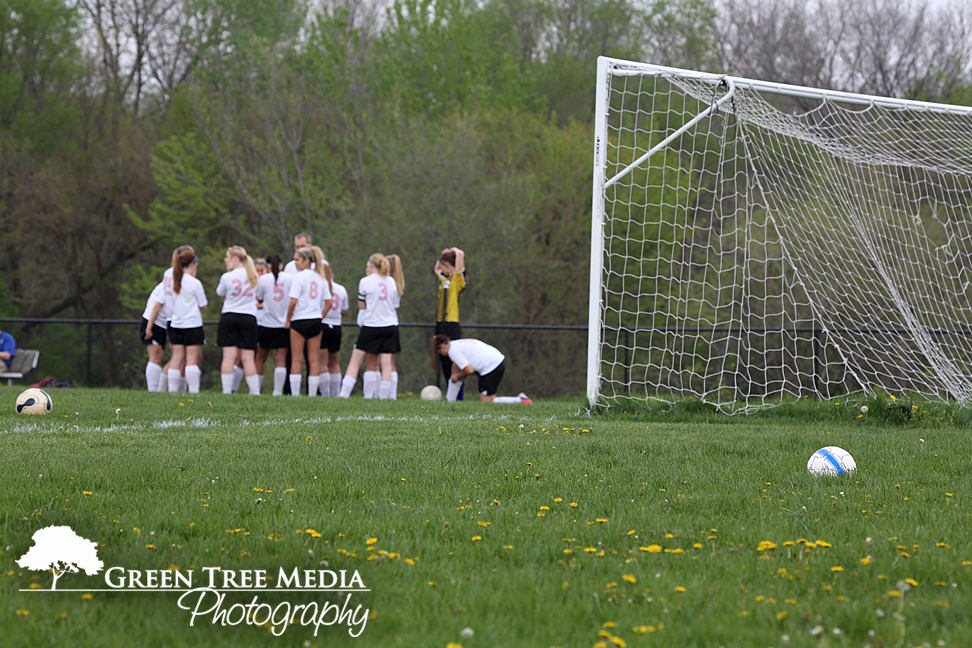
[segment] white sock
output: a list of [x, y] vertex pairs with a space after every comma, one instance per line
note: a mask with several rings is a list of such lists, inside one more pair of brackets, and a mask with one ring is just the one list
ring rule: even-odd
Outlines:
[[178, 382], [178, 386], [177, 390], [181, 393], [182, 392], [186, 392], [188, 388], [188, 384], [187, 379], [184, 375], [180, 375]]
[[502, 397], [498, 396], [494, 398], [494, 403], [521, 403], [522, 401], [519, 396], [513, 397]]
[[363, 377], [363, 390], [365, 399], [372, 399], [376, 398], [380, 380], [381, 372], [375, 372], [365, 371]]
[[253, 375], [245, 377], [246, 382], [249, 389], [249, 395], [259, 395], [261, 392], [261, 383], [260, 379], [261, 377], [257, 374], [253, 374]]
[[181, 391], [181, 381], [182, 383], [181, 372], [177, 369], [168, 369], [168, 391], [171, 393], [175, 393]]
[[168, 384], [169, 384], [167, 372], [163, 371], [160, 371], [160, 376], [158, 381], [158, 385], [156, 389], [157, 392], [168, 392]]
[[319, 375], [308, 375], [308, 396], [314, 397], [318, 396], [319, 386]]
[[262, 392], [262, 388], [264, 381], [264, 375], [262, 374], [257, 374], [258, 378], [258, 392]]
[[233, 393], [233, 384], [235, 380], [234, 374], [225, 374], [221, 373], [220, 376], [221, 377], [222, 391], [223, 394], [229, 394]]
[[397, 393], [399, 377], [397, 370], [391, 373], [391, 385], [390, 392], [388, 398], [393, 400], [397, 400]]
[[326, 397], [330, 397], [330, 374], [326, 373], [320, 373], [318, 377], [319, 379], [319, 387], [320, 395]]
[[274, 370], [273, 391], [273, 395], [278, 396], [283, 395], [283, 390], [287, 376], [287, 369], [283, 367], [276, 367]]
[[352, 391], [356, 383], [356, 379], [346, 375], [345, 376], [342, 381], [341, 387], [339, 395], [342, 398], [349, 398]]
[[233, 373], [233, 378], [231, 388], [231, 393], [235, 393], [237, 392], [244, 377], [244, 371], [242, 367], [234, 366]]
[[198, 394], [200, 390], [201, 370], [199, 366], [195, 365], [190, 365], [185, 368], [186, 378], [185, 378], [189, 393], [194, 394]]
[[378, 397], [383, 400], [389, 398], [389, 396], [392, 384], [391, 381], [380, 381], [378, 393]]
[[147, 390], [150, 392], [158, 391], [160, 377], [162, 372], [162, 366], [156, 363], [149, 362], [147, 363], [145, 372], [146, 378]]
[[290, 374], [289, 379], [291, 390], [291, 395], [295, 397], [300, 396], [300, 391], [302, 379], [302, 374]]
[[459, 391], [463, 383], [462, 381], [456, 382], [450, 379], [448, 384], [447, 393], [447, 401], [452, 402], [456, 401]]
[[330, 379], [330, 396], [334, 397], [338, 397], [340, 395], [341, 385], [342, 378], [340, 373], [329, 373]]

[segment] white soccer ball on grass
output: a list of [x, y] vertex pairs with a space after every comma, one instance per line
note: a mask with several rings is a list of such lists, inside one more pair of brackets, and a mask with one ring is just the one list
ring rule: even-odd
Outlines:
[[807, 464], [807, 469], [810, 474], [817, 475], [842, 476], [852, 473], [856, 470], [856, 462], [849, 452], [836, 446], [829, 446], [820, 449], [813, 454]]
[[420, 398], [424, 401], [442, 401], [442, 393], [439, 387], [432, 385], [428, 385], [422, 389], [420, 393]]
[[22, 392], [18, 397], [16, 403], [16, 411], [21, 414], [32, 415], [43, 415], [49, 413], [52, 408], [52, 400], [48, 394], [43, 390], [38, 388], [31, 388]]

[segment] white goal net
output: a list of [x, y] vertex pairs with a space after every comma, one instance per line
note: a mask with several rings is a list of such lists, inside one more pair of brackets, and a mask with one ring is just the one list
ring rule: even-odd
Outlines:
[[968, 403], [972, 392], [972, 108], [873, 97], [776, 84], [601, 58], [599, 62], [595, 133], [588, 386], [591, 403], [609, 404], [624, 398], [670, 402], [696, 398], [729, 413], [750, 411], [805, 397], [831, 398], [856, 392], [922, 395]]

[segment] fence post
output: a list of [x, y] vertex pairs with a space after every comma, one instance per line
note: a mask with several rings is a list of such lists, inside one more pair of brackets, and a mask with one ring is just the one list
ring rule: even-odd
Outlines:
[[813, 368], [814, 388], [816, 396], [819, 397], [820, 393], [820, 359], [819, 357], [821, 344], [820, 343], [820, 330], [814, 325], [813, 332]]
[[87, 324], [87, 356], [86, 379], [85, 387], [91, 387], [91, 376], [92, 354], [92, 324], [89, 320]]

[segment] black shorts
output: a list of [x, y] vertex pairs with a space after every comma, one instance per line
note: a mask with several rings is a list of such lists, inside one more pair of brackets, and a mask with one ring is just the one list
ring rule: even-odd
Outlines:
[[258, 348], [269, 349], [289, 348], [290, 341], [288, 329], [282, 328], [270, 328], [258, 326]]
[[401, 349], [398, 326], [389, 326], [385, 327], [361, 327], [359, 335], [354, 347], [369, 354], [396, 354], [401, 352]]
[[299, 320], [291, 321], [291, 330], [295, 331], [306, 339], [311, 339], [321, 334], [321, 329], [322, 325], [320, 319], [306, 319], [304, 320]]
[[330, 353], [336, 353], [340, 350], [342, 339], [342, 327], [339, 325], [322, 324], [322, 332], [321, 349], [325, 349]]
[[488, 396], [495, 395], [505, 372], [505, 359], [492, 371], [485, 375], [479, 376], [478, 382], [480, 394]]
[[151, 344], [156, 344], [160, 346], [164, 349], [166, 344], [166, 340], [167, 330], [154, 323], [152, 330], [153, 334], [151, 338], [147, 339], [145, 337], [148, 322], [146, 318], [143, 317], [139, 329], [139, 337], [143, 345], [147, 346]]
[[224, 347], [235, 347], [247, 350], [256, 350], [258, 341], [258, 332], [255, 315], [227, 312], [221, 315], [218, 326], [217, 335], [217, 346]]
[[462, 338], [461, 324], [458, 322], [447, 322], [443, 321], [441, 322], [437, 322], [435, 326], [435, 335], [447, 335], [451, 340], [460, 339]]
[[169, 327], [168, 331], [169, 339], [172, 345], [197, 346], [205, 345], [205, 338], [203, 326], [194, 328], [182, 329]]

